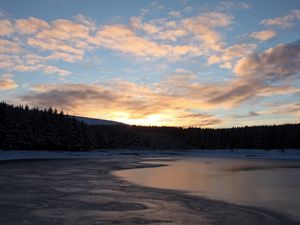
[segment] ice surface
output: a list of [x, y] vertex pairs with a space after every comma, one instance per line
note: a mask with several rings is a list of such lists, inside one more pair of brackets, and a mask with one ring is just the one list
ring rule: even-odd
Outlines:
[[38, 151], [15, 150], [3, 151], [0, 150], [0, 160], [32, 159], [57, 159], [86, 158], [98, 158], [114, 156], [125, 156], [158, 157], [166, 156], [167, 157], [201, 157], [232, 158], [242, 158], [265, 159], [271, 159], [294, 160], [300, 160], [300, 150], [296, 149], [280, 150], [268, 150], [270, 151], [256, 149], [252, 149], [224, 150], [137, 150], [129, 150], [125, 149], [123, 150], [111, 150], [103, 150], [87, 152], [54, 151], [46, 151], [42, 150]]

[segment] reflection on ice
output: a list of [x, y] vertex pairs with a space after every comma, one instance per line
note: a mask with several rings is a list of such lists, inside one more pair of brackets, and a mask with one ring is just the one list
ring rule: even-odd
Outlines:
[[233, 203], [272, 208], [284, 212], [291, 214], [299, 218], [300, 212], [300, 161], [238, 159], [196, 158], [191, 158], [171, 162], [169, 161], [165, 162], [160, 160], [154, 163], [168, 164], [169, 166], [164, 167], [137, 169], [125, 170], [117, 172], [116, 174], [132, 182], [142, 185], [153, 187], [183, 190], [195, 194], [215, 199], [228, 201]]

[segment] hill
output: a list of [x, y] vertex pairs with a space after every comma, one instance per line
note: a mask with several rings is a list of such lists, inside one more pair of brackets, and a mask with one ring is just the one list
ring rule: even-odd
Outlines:
[[76, 116], [73, 117], [80, 121], [81, 121], [89, 125], [127, 125], [125, 124], [120, 122], [109, 120], [100, 119], [84, 117]]

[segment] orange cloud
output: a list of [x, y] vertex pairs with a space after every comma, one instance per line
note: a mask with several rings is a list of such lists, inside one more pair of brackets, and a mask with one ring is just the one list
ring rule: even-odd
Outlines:
[[220, 64], [221, 62], [221, 66], [230, 69], [233, 67], [234, 61], [240, 58], [253, 52], [253, 51], [256, 47], [256, 45], [254, 44], [235, 44], [237, 45], [228, 46], [230, 47], [220, 49], [219, 51], [209, 56], [207, 61], [208, 65], [215, 64]]
[[178, 38], [183, 37], [189, 34], [188, 33], [186, 30], [182, 29], [173, 29], [171, 30], [167, 30], [159, 33], [158, 36], [159, 39], [166, 40], [176, 41]]
[[81, 24], [75, 23], [69, 20], [59, 19], [58, 20], [54, 20], [51, 24], [51, 25], [50, 29], [46, 29], [41, 32], [37, 34], [37, 38], [46, 39], [51, 39], [51, 38], [63, 40], [72, 40], [73, 38], [86, 39], [89, 37], [89, 27], [87, 27]]
[[0, 90], [11, 90], [17, 88], [18, 85], [17, 85], [13, 79], [12, 80], [13, 75], [9, 74], [7, 74], [0, 77]]
[[29, 19], [20, 19], [16, 20], [15, 24], [18, 31], [19, 32], [23, 34], [31, 34], [36, 32], [42, 29], [49, 28], [49, 24], [45, 21], [37, 18], [31, 17], [27, 18]]
[[67, 76], [71, 74], [71, 72], [67, 70], [62, 69], [55, 66], [42, 64], [37, 64], [35, 65], [16, 65], [14, 69], [17, 71], [41, 71], [46, 74], [54, 74], [60, 76]]
[[298, 9], [294, 10], [293, 10], [287, 15], [282, 17], [278, 17], [271, 19], [264, 19], [261, 23], [265, 25], [272, 26], [278, 26], [282, 28], [289, 28], [294, 26], [295, 25], [295, 21], [300, 20], [300, 10]]
[[5, 40], [1, 40], [0, 38], [0, 53], [19, 53], [23, 50], [22, 49], [19, 44], [13, 41]]
[[197, 47], [185, 45], [179, 45], [175, 46], [164, 44], [159, 44], [155, 42], [146, 39], [139, 36], [127, 27], [122, 25], [106, 25], [96, 33], [96, 37], [91, 39], [92, 43], [107, 48], [126, 53], [132, 54], [137, 56], [146, 57], [166, 57], [179, 56], [198, 53], [199, 49]]
[[249, 35], [249, 36], [253, 38], [257, 39], [261, 41], [266, 41], [275, 37], [277, 36], [275, 35], [277, 35], [275, 31], [271, 30], [262, 30], [264, 31], [254, 32]]
[[84, 55], [85, 51], [90, 50], [94, 47], [89, 43], [90, 36], [90, 32], [95, 29], [93, 24], [82, 16], [80, 16], [75, 18], [79, 21], [85, 24], [82, 24], [73, 22], [69, 20], [55, 20], [49, 25], [37, 33], [35, 37], [29, 37], [27, 40], [27, 44], [41, 49], [45, 51], [49, 51], [53, 52], [45, 59], [49, 60], [56, 59], [61, 59], [67, 62], [73, 62], [77, 60], [82, 60]]
[[66, 43], [63, 41], [62, 41], [55, 39], [49, 38], [51, 39], [45, 39], [29, 38], [27, 42], [29, 44], [27, 45], [38, 47], [44, 50], [55, 51], [61, 51], [73, 54], [83, 54], [83, 50], [81, 49], [75, 48], [72, 44]]
[[7, 36], [14, 32], [13, 24], [8, 20], [4, 19], [0, 20], [0, 36]]
[[146, 39], [142, 38], [138, 36], [132, 31], [125, 26], [121, 25], [107, 25], [97, 32], [95, 39], [93, 39], [94, 43], [101, 46], [108, 48], [126, 53], [130, 53], [139, 56], [143, 56], [158, 57], [167, 56], [168, 52], [164, 45], [159, 45]]
[[204, 13], [196, 17], [187, 18], [182, 21], [183, 27], [196, 36], [196, 38], [200, 40], [205, 48], [210, 49], [216, 51], [220, 50], [223, 46], [222, 39], [221, 35], [214, 29], [222, 27], [227, 27], [231, 25], [233, 20], [233, 16], [222, 13], [216, 12], [207, 12], [209, 13]]
[[[0, 54], [0, 64], [0, 68], [5, 69], [8, 71], [40, 71], [46, 74], [55, 74], [59, 76], [67, 76], [71, 74], [71, 72], [55, 66], [53, 65], [47, 65], [46, 62], [48, 59], [44, 57], [37, 55], [33, 54]], [[1, 46], [0, 48], [0, 53], [1, 53]]]
[[45, 58], [48, 60], [57, 60], [62, 59], [63, 61], [73, 63], [73, 62], [83, 60], [83, 55], [79, 54], [74, 54], [63, 52], [54, 52]]

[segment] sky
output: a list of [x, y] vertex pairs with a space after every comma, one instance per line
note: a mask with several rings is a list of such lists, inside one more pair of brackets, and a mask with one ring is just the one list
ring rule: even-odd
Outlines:
[[68, 114], [119, 121], [130, 124], [144, 125], [195, 127], [229, 127], [271, 124], [296, 123], [300, 121], [300, 0], [269, 0], [229, 1], [167, 0], [163, 1], [143, 0], [42, 0], [0, 0], [0, 100], [12, 104], [43, 108], [51, 106]]

